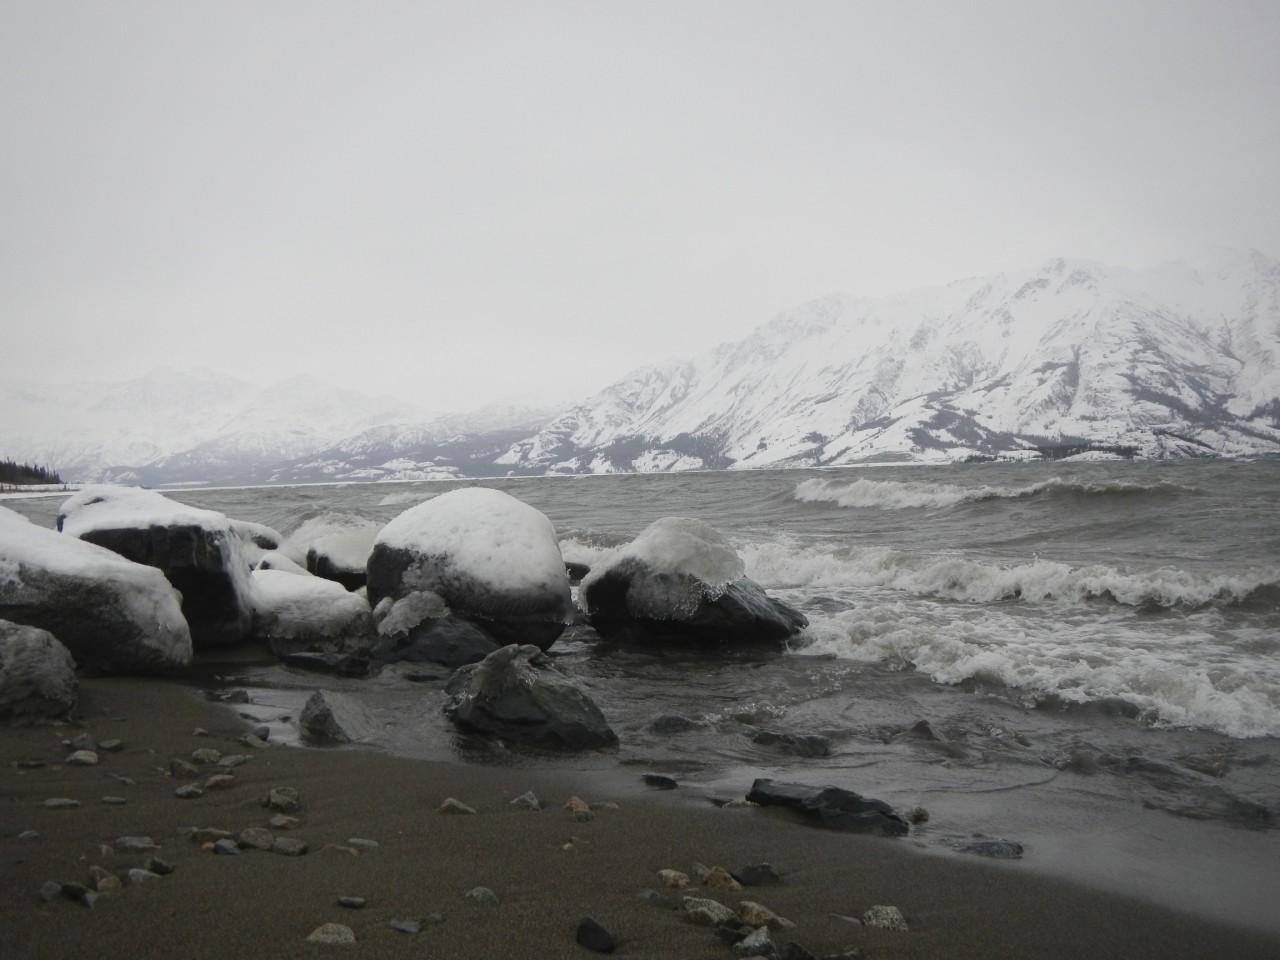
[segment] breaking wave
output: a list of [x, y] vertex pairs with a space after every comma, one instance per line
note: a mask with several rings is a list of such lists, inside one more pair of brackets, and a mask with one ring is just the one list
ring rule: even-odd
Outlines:
[[1191, 488], [1167, 482], [1145, 483], [1130, 481], [1087, 482], [1055, 478], [1022, 486], [1001, 486], [985, 485], [973, 487], [942, 483], [878, 480], [859, 478], [851, 481], [814, 478], [799, 482], [792, 497], [799, 502], [828, 503], [849, 508], [907, 509], [913, 508], [939, 509], [967, 503], [1007, 499], [1024, 499], [1039, 496], [1108, 496], [1165, 495], [1195, 491]]
[[825, 654], [862, 662], [887, 662], [928, 675], [934, 682], [1004, 689], [1025, 705], [1121, 700], [1133, 705], [1141, 718], [1157, 726], [1202, 728], [1237, 738], [1280, 736], [1280, 670], [1272, 653], [1246, 656], [1201, 629], [1159, 638], [1116, 622], [1103, 620], [1073, 623], [1010, 617], [989, 610], [973, 618], [930, 617], [909, 603], [883, 604], [812, 617], [800, 655]]
[[1170, 568], [1130, 572], [1099, 564], [1078, 567], [1047, 560], [1005, 564], [959, 556], [919, 556], [886, 547], [799, 548], [783, 542], [749, 544], [740, 551], [746, 563], [748, 576], [767, 587], [835, 589], [861, 587], [883, 587], [950, 600], [983, 603], [1011, 600], [1035, 602], [1103, 600], [1134, 607], [1194, 609], [1209, 606], [1255, 604], [1271, 608], [1280, 607], [1280, 570], [1215, 575]]

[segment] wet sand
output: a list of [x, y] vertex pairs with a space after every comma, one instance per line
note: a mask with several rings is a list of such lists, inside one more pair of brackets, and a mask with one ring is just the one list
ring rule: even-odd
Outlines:
[[[188, 686], [169, 681], [110, 678], [82, 682], [82, 724], [0, 731], [0, 938], [5, 958], [271, 958], [346, 954], [441, 958], [588, 957], [573, 937], [580, 918], [591, 915], [618, 937], [620, 957], [731, 958], [733, 952], [711, 930], [639, 899], [639, 890], [658, 887], [658, 869], [771, 862], [783, 876], [782, 886], [748, 888], [741, 893], [689, 890], [735, 906], [741, 898], [761, 902], [797, 924], [774, 940], [794, 940], [818, 955], [858, 948], [869, 958], [1273, 958], [1280, 955], [1280, 938], [1219, 924], [1034, 874], [1021, 866], [923, 854], [909, 841], [836, 834], [808, 828], [779, 810], [717, 808], [684, 791], [607, 795], [582, 772], [421, 762], [350, 749], [248, 748], [237, 742], [249, 726], [233, 709], [205, 702]], [[311, 851], [301, 858], [254, 851], [217, 857], [181, 834], [183, 827], [264, 828], [272, 814], [258, 803], [269, 787], [294, 786], [302, 795], [301, 826], [281, 835], [305, 839]], [[151, 836], [175, 873], [101, 896], [91, 911], [69, 900], [41, 901], [38, 888], [48, 880], [87, 882], [91, 864], [122, 874], [146, 860], [144, 854], [104, 854], [100, 845], [126, 835]], [[201, 747], [253, 756], [234, 771], [236, 786], [189, 800], [177, 799], [167, 765]], [[65, 766], [62, 740], [80, 733], [125, 741], [121, 753], [101, 753], [98, 767]], [[897, 905], [910, 923], [909, 933], [864, 928], [833, 915], [858, 916], [874, 904]], [[358, 938], [353, 946], [307, 944], [310, 931], [327, 922], [347, 924]], [[619, 805], [598, 810], [590, 822], [576, 822], [561, 806], [570, 795]], [[388, 919], [422, 919], [431, 913], [445, 918], [414, 936], [390, 930]], [[501, 903], [482, 907], [462, 895], [479, 884], [494, 889]], [[539, 813], [511, 806], [509, 800], [532, 789], [547, 807]], [[478, 810], [475, 816], [437, 813], [445, 797], [454, 797]], [[41, 803], [52, 796], [78, 799], [78, 809], [46, 810]], [[376, 851], [343, 850], [352, 836], [379, 841]], [[340, 908], [338, 896], [366, 897], [363, 911]], [[16, 760], [46, 759], [43, 769], [20, 769]], [[106, 806], [103, 796], [125, 797], [124, 806]], [[25, 829], [39, 831], [40, 839], [16, 840]]]

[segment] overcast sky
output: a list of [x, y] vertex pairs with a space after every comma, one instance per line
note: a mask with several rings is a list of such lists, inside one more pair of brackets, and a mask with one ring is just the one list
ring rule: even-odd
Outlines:
[[541, 2], [64, 2], [0, 0], [0, 377], [126, 379], [157, 365], [200, 366], [271, 380], [305, 371], [450, 409], [522, 392], [577, 399], [633, 368], [740, 336], [775, 313], [834, 290], [877, 295], [1072, 255], [1139, 267], [1214, 244], [1280, 250], [1280, 2], [1081, 2]]

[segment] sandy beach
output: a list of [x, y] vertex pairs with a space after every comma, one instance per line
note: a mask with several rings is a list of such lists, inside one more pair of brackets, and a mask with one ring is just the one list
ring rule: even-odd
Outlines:
[[[0, 792], [0, 937], [6, 958], [297, 957], [349, 952], [391, 957], [583, 957], [591, 955], [573, 940], [580, 919], [593, 916], [618, 939], [618, 957], [728, 958], [734, 954], [715, 932], [638, 896], [645, 888], [661, 888], [657, 870], [772, 863], [783, 884], [733, 892], [705, 890], [694, 879], [686, 895], [761, 902], [797, 926], [774, 934], [775, 942], [797, 941], [818, 956], [856, 949], [873, 958], [1112, 957], [1272, 957], [1280, 955], [1280, 940], [1037, 876], [1022, 866], [923, 854], [910, 841], [832, 833], [805, 827], [781, 810], [719, 808], [682, 790], [601, 796], [585, 776], [567, 771], [420, 762], [353, 749], [247, 748], [239, 741], [250, 725], [227, 706], [205, 702], [193, 688], [171, 681], [103, 677], [83, 682], [80, 725], [7, 729], [0, 738], [4, 782]], [[249, 850], [237, 856], [218, 856], [189, 837], [185, 828], [264, 828], [273, 814], [259, 803], [269, 788], [288, 786], [301, 794], [300, 825], [276, 834], [307, 841], [304, 857]], [[235, 785], [192, 799], [178, 799], [168, 765], [200, 748], [253, 755], [233, 772]], [[91, 865], [126, 877], [124, 888], [100, 895], [91, 910], [68, 899], [41, 900], [39, 889], [49, 880], [88, 883]], [[151, 836], [174, 873], [131, 886], [126, 873], [148, 856], [123, 850], [115, 840], [127, 836]], [[87, 732], [94, 740], [121, 739], [123, 750], [100, 753], [98, 766], [66, 766], [63, 740]], [[908, 932], [874, 929], [849, 922], [877, 903], [897, 906], [911, 927]], [[345, 946], [308, 944], [306, 937], [325, 922], [347, 924], [358, 942]], [[589, 821], [577, 821], [561, 806], [575, 794], [597, 808]], [[495, 907], [468, 901], [463, 894], [477, 886], [491, 887], [501, 901]], [[511, 805], [509, 800], [531, 789], [544, 803], [540, 813]], [[477, 810], [474, 815], [445, 815], [437, 809], [450, 796]], [[389, 920], [425, 920], [417, 935], [392, 930]], [[79, 800], [77, 809], [45, 809], [49, 797]], [[343, 895], [365, 898], [364, 909], [346, 909], [336, 903]], [[377, 849], [352, 847], [350, 838], [375, 840]], [[124, 798], [123, 806], [103, 803], [104, 796]]]

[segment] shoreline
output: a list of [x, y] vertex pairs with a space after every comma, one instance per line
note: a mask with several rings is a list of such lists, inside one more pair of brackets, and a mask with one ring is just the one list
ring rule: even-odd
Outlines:
[[[617, 936], [619, 957], [729, 958], [733, 953], [712, 931], [638, 898], [639, 890], [660, 887], [657, 869], [690, 870], [694, 861], [736, 870], [749, 863], [772, 862], [784, 884], [729, 893], [694, 886], [686, 894], [712, 897], [732, 907], [741, 899], [759, 901], [797, 924], [774, 935], [776, 942], [794, 940], [820, 956], [858, 948], [868, 957], [1272, 957], [1280, 953], [1280, 938], [1045, 876], [1021, 865], [946, 858], [917, 849], [911, 841], [817, 831], [773, 809], [718, 809], [679, 792], [602, 795], [589, 771], [410, 760], [367, 749], [249, 748], [238, 742], [250, 725], [233, 709], [203, 700], [187, 681], [115, 677], [82, 680], [80, 724], [10, 729], [1, 736], [0, 837], [6, 866], [0, 875], [0, 939], [11, 957], [290, 957], [373, 950], [380, 956], [586, 957], [573, 938], [578, 920], [591, 915]], [[181, 827], [263, 828], [272, 814], [258, 803], [270, 787], [296, 786], [303, 800], [298, 829], [277, 834], [307, 841], [311, 851], [300, 857], [253, 851], [217, 857], [178, 833]], [[48, 880], [86, 883], [93, 864], [122, 875], [146, 856], [99, 846], [132, 834], [153, 837], [175, 873], [102, 895], [92, 911], [68, 900], [40, 901], [38, 890]], [[231, 788], [179, 800], [167, 765], [201, 747], [250, 755]], [[82, 733], [125, 741], [120, 753], [100, 752], [98, 766], [67, 767], [61, 740]], [[872, 929], [848, 922], [876, 904], [895, 904], [907, 918], [909, 932]], [[305, 942], [308, 934], [325, 922], [346, 924], [356, 932], [353, 947], [323, 947]], [[410, 935], [386, 927], [390, 919], [420, 919], [438, 913], [445, 919]], [[591, 821], [577, 823], [561, 805], [574, 794], [598, 807]], [[461, 895], [478, 884], [492, 888], [501, 902], [494, 908], [475, 904]], [[447, 796], [476, 808], [475, 816], [447, 816], [436, 811]], [[540, 813], [511, 806], [510, 800], [531, 789], [544, 802]], [[78, 799], [77, 809], [46, 810], [41, 803], [52, 796]], [[339, 895], [368, 898], [362, 911], [336, 906]], [[378, 849], [353, 848], [350, 838], [375, 839]], [[39, 758], [48, 766], [18, 769], [15, 761]], [[101, 802], [109, 794], [126, 799], [120, 807]], [[39, 839], [16, 839], [25, 830], [39, 831]]]

